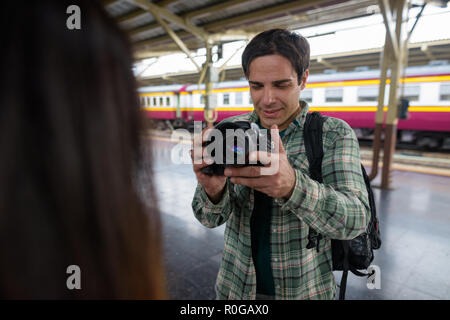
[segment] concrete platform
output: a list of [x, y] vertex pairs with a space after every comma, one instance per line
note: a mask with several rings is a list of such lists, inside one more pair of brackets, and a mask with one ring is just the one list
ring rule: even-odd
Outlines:
[[[346, 299], [450, 299], [450, 277], [448, 273], [450, 269], [450, 178], [402, 171], [393, 171], [393, 190], [386, 191], [375, 188], [374, 190], [383, 242], [381, 249], [375, 252], [376, 256], [372, 264], [381, 267], [381, 289], [368, 290], [366, 279], [349, 274]], [[191, 203], [196, 184], [196, 180], [190, 164], [176, 164], [171, 161], [171, 150], [175, 144], [165, 141], [154, 140], [154, 169], [163, 223], [164, 246], [169, 298], [174, 299], [215, 299], [214, 286], [222, 255], [224, 226], [213, 229], [204, 228], [195, 218], [191, 209]], [[335, 272], [336, 282], [340, 282], [340, 272]], [[186, 145], [185, 152], [191, 148]], [[380, 182], [374, 180], [375, 185]]]

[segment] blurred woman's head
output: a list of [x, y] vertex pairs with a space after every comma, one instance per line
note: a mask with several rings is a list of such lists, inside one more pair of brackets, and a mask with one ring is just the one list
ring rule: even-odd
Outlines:
[[[164, 298], [164, 281], [160, 249], [159, 216], [152, 188], [152, 179], [148, 153], [142, 148], [140, 136], [142, 124], [132, 67], [132, 58], [128, 41], [99, 3], [91, 0], [77, 1], [29, 1], [21, 7], [11, 1], [0, 2], [0, 16], [2, 49], [0, 55], [0, 209], [0, 298]], [[81, 8], [81, 30], [70, 30], [66, 27], [67, 7], [74, 4]], [[79, 265], [81, 272], [81, 290], [67, 290], [66, 281], [69, 276], [66, 272], [68, 265]]]

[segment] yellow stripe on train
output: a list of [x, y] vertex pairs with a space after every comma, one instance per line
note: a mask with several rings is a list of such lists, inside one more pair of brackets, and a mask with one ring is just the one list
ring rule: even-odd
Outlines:
[[[368, 85], [380, 85], [380, 79], [369, 79], [367, 80], [353, 80], [343, 81], [329, 82], [307, 83], [306, 88], [327, 87], [355, 86]], [[413, 77], [401, 79], [400, 83], [410, 83], [433, 82], [450, 81], [450, 75], [443, 75], [441, 76], [431, 76]], [[249, 87], [241, 87], [239, 88], [233, 88], [213, 89], [212, 91], [213, 93], [226, 92], [238, 92], [249, 91]], [[155, 92], [153, 93], [142, 93], [139, 95], [144, 96], [167, 95], [174, 95], [174, 92]], [[193, 93], [196, 94], [200, 93], [203, 94], [206, 92], [203, 90], [195, 90], [191, 92], [180, 92], [181, 95], [185, 95]], [[391, 80], [387, 79], [387, 84], [389, 84]]]
[[[345, 107], [309, 107], [310, 112], [311, 111], [346, 112], [346, 111], [359, 112], [373, 112], [377, 111], [377, 106], [361, 107], [353, 107], [347, 106]], [[409, 109], [410, 112], [450, 112], [450, 106], [410, 106]], [[215, 109], [218, 111], [240, 111], [247, 112], [255, 110], [253, 107], [219, 107]], [[161, 111], [175, 111], [178, 109], [174, 107], [163, 108], [145, 107], [143, 109], [146, 111], [150, 111], [154, 112]], [[204, 108], [200, 107], [196, 107], [192, 108], [181, 108], [181, 111], [204, 111]], [[383, 111], [387, 111], [388, 109], [386, 105], [383, 109]]]

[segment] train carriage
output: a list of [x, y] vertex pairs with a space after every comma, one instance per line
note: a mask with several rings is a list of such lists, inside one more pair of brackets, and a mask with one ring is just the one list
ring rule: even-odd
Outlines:
[[[403, 97], [409, 101], [409, 110], [407, 119], [400, 119], [398, 123], [400, 138], [431, 147], [440, 147], [445, 139], [450, 137], [450, 65], [410, 67], [406, 69], [404, 80], [399, 89]], [[356, 130], [359, 136], [369, 136], [373, 130], [375, 121], [375, 115], [377, 108], [379, 81], [379, 70], [367, 70], [350, 72], [313, 75], [309, 76], [306, 88], [301, 93], [301, 99], [308, 101], [311, 111], [319, 111], [325, 115], [341, 118]], [[186, 124], [195, 120], [200, 121], [204, 120], [204, 86], [192, 85], [171, 85], [155, 87], [143, 87], [139, 89], [141, 103], [148, 117], [155, 119], [175, 121]], [[228, 81], [214, 84], [212, 92], [213, 104], [217, 112], [217, 121], [232, 116], [252, 111], [253, 107], [247, 81]], [[385, 98], [385, 112], [387, 108], [389, 92], [389, 81], [387, 82]]]

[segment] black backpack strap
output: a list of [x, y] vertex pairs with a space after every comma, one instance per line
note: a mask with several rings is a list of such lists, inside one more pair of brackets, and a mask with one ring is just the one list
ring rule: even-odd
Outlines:
[[343, 265], [343, 272], [340, 285], [340, 289], [339, 300], [345, 300], [345, 293], [346, 289], [347, 279], [349, 268], [349, 261], [348, 257], [349, 253], [349, 244], [347, 240], [342, 240], [341, 242], [344, 254]]
[[[322, 169], [323, 149], [322, 130], [323, 124], [327, 117], [322, 116], [319, 112], [314, 112], [307, 115], [304, 127], [304, 137], [305, 149], [309, 164], [310, 177], [322, 184]], [[344, 254], [343, 265], [343, 272], [340, 284], [339, 300], [345, 300], [345, 295], [348, 273], [350, 269], [348, 256], [349, 254], [349, 243], [345, 240], [341, 242]], [[308, 249], [316, 247], [319, 252], [319, 243], [322, 237], [319, 233], [310, 227], [308, 237], [308, 243], [306, 247]]]
[[[309, 164], [310, 177], [320, 183], [322, 182], [322, 166], [323, 150], [322, 131], [323, 123], [327, 119], [318, 112], [307, 113], [303, 131], [304, 137], [305, 149]], [[305, 248], [310, 249], [316, 247], [317, 253], [319, 250], [319, 246], [322, 235], [318, 234], [314, 229], [310, 228], [308, 236], [308, 242]]]
[[381, 240], [378, 221], [374, 196], [372, 189], [370, 186], [370, 179], [366, 172], [364, 167], [361, 163], [361, 170], [365, 181], [366, 187], [368, 194], [369, 205], [371, 210], [371, 215], [369, 224], [368, 229], [368, 234], [370, 239], [371, 247], [375, 250], [380, 248], [381, 244]]
[[310, 177], [315, 180], [321, 183], [322, 181], [322, 165], [323, 151], [322, 130], [323, 122], [327, 119], [318, 112], [315, 112], [307, 114], [304, 126], [304, 137], [305, 149], [309, 164]]

